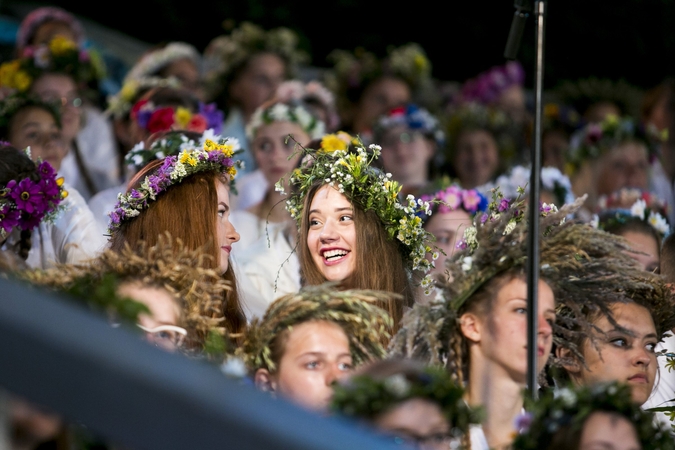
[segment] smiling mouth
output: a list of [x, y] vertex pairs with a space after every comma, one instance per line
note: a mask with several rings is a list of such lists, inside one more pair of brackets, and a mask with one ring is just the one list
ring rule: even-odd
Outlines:
[[349, 251], [342, 249], [331, 249], [322, 251], [322, 256], [326, 264], [330, 264], [337, 263], [344, 259], [348, 255]]

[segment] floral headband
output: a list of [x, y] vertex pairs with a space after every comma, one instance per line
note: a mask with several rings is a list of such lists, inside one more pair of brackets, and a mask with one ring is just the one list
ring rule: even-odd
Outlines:
[[[333, 187], [362, 209], [374, 211], [385, 228], [390, 239], [398, 241], [405, 260], [412, 270], [419, 270], [427, 274], [421, 282], [428, 296], [432, 291], [431, 278], [428, 272], [434, 265], [424, 257], [433, 249], [428, 245], [434, 239], [423, 227], [419, 213], [431, 214], [431, 204], [408, 195], [404, 203], [399, 200], [400, 184], [391, 179], [391, 174], [385, 174], [372, 167], [373, 162], [379, 157], [381, 148], [373, 144], [369, 145], [370, 154], [360, 141], [351, 139], [347, 144], [345, 134], [324, 136], [321, 147], [317, 150], [300, 148], [304, 156], [301, 168], [294, 171], [290, 178], [291, 185], [295, 187], [294, 192], [288, 198], [286, 208], [300, 226], [302, 219], [305, 198], [311, 186], [322, 179], [325, 184]], [[281, 192], [285, 192], [280, 181], [275, 188]], [[434, 253], [434, 260], [439, 255]]]
[[172, 42], [164, 47], [151, 52], [142, 57], [132, 68], [125, 77], [125, 83], [131, 80], [135, 80], [139, 81], [145, 78], [156, 76], [159, 71], [174, 61], [186, 58], [194, 61], [198, 68], [201, 64], [201, 58], [198, 51], [192, 45], [182, 42]]
[[463, 86], [460, 94], [461, 102], [477, 102], [483, 104], [492, 104], [496, 102], [501, 94], [508, 88], [515, 85], [522, 86], [524, 82], [525, 76], [524, 70], [519, 62], [515, 61], [510, 61], [502, 66], [496, 66], [468, 81]]
[[[518, 165], [512, 168], [508, 174], [499, 176], [495, 182], [488, 183], [477, 188], [485, 195], [498, 186], [505, 197], [514, 200], [518, 195], [519, 187], [524, 187], [525, 193], [529, 192], [530, 172], [530, 168]], [[565, 204], [572, 203], [575, 198], [569, 178], [558, 169], [554, 167], [543, 167], [541, 170], [541, 187], [555, 196], [556, 203], [561, 204]]]
[[543, 448], [562, 427], [570, 427], [568, 433], [576, 429], [580, 432], [589, 416], [597, 412], [602, 412], [621, 415], [634, 425], [642, 450], [675, 449], [672, 436], [667, 428], [654, 419], [653, 413], [643, 411], [639, 406], [632, 403], [630, 387], [615, 382], [608, 384], [598, 384], [573, 388], [564, 387], [558, 392], [549, 392], [528, 407], [528, 411], [517, 419], [517, 427], [525, 430], [515, 437], [513, 450], [533, 450]]
[[382, 137], [386, 130], [400, 125], [404, 125], [411, 130], [418, 131], [427, 136], [431, 137], [437, 144], [440, 149], [445, 143], [445, 135], [439, 124], [438, 120], [425, 109], [413, 104], [408, 104], [407, 106], [394, 108], [388, 112], [388, 114], [379, 118], [374, 127], [374, 132], [377, 139]]
[[359, 418], [363, 417], [372, 419], [393, 407], [413, 398], [425, 399], [439, 405], [443, 414], [452, 426], [453, 430], [460, 437], [468, 432], [470, 424], [479, 423], [479, 417], [477, 413], [471, 410], [463, 399], [464, 389], [456, 383], [444, 369], [427, 367], [418, 375], [398, 373], [380, 380], [364, 375], [354, 375], [344, 383], [335, 383], [331, 406], [333, 410], [344, 415]]
[[214, 171], [228, 175], [233, 179], [241, 162], [232, 159], [238, 143], [228, 144], [228, 138], [215, 140], [205, 139], [200, 147], [194, 146], [194, 142], [188, 140], [178, 155], [166, 156], [161, 166], [145, 178], [138, 188], [132, 188], [125, 194], [119, 194], [117, 203], [111, 214], [107, 233], [111, 235], [119, 229], [123, 223], [131, 220], [149, 207], [149, 203], [156, 200], [158, 196], [169, 189], [172, 185], [181, 183], [185, 178], [201, 172]]
[[180, 81], [173, 77], [166, 78], [152, 77], [144, 77], [146, 78], [132, 79], [125, 81], [121, 89], [115, 94], [108, 97], [108, 107], [105, 112], [117, 119], [122, 119], [129, 113], [142, 94], [154, 88], [180, 88]]
[[306, 104], [318, 103], [327, 112], [327, 121], [326, 125], [331, 131], [339, 126], [339, 117], [336, 110], [335, 98], [332, 92], [327, 89], [324, 85], [315, 80], [306, 83], [296, 80], [289, 80], [280, 84], [275, 95], [282, 103], [303, 102]]
[[183, 107], [156, 107], [153, 103], [146, 98], [137, 102], [131, 109], [130, 116], [138, 125], [151, 133], [174, 129], [182, 129], [201, 133], [208, 129], [213, 129], [217, 134], [221, 130], [224, 116], [222, 112], [216, 108], [215, 103], [205, 104], [200, 103], [198, 113], [194, 114], [188, 109]]
[[[665, 204], [653, 195], [646, 191], [641, 191], [638, 189], [624, 189], [615, 193], [609, 197], [604, 196], [600, 198], [599, 203], [602, 211], [599, 218], [596, 215], [591, 223], [594, 227], [602, 229], [612, 228], [614, 226], [624, 224], [633, 218], [635, 218], [652, 226], [662, 239], [666, 237], [670, 234], [670, 227], [665, 217]], [[631, 199], [635, 202], [628, 208], [625, 207], [628, 199]]]
[[17, 33], [16, 42], [16, 48], [21, 49], [27, 46], [29, 41], [33, 38], [35, 33], [40, 26], [46, 22], [51, 21], [61, 22], [67, 24], [75, 36], [79, 45], [84, 39], [84, 30], [80, 22], [70, 13], [58, 7], [41, 7], [30, 12], [23, 20]]
[[[482, 193], [475, 189], [463, 189], [457, 185], [451, 185], [438, 191], [431, 195], [425, 195], [421, 196], [421, 200], [432, 204], [432, 213], [446, 213], [460, 209], [472, 215], [480, 211], [486, 211], [488, 204], [488, 200]], [[425, 223], [429, 220], [430, 216], [423, 212], [420, 216]]]
[[260, 127], [266, 125], [276, 122], [290, 122], [298, 125], [309, 135], [312, 140], [317, 139], [323, 136], [325, 132], [325, 124], [314, 116], [310, 111], [300, 104], [289, 104], [278, 102], [271, 106], [258, 108], [255, 112], [246, 128], [246, 133], [249, 140], [252, 140]]
[[545, 130], [561, 127], [569, 133], [572, 133], [584, 124], [581, 116], [575, 109], [570, 106], [553, 103], [546, 103], [543, 108], [543, 126]]
[[0, 67], [0, 86], [22, 92], [26, 92], [31, 86], [34, 80], [46, 72], [56, 72], [68, 74], [79, 84], [86, 84], [104, 78], [106, 69], [102, 58], [96, 51], [78, 48], [77, 44], [61, 36], [55, 36], [48, 45], [29, 46], [24, 49], [20, 58], [4, 63]]
[[579, 145], [571, 150], [570, 161], [574, 169], [578, 169], [586, 160], [596, 159], [612, 148], [629, 141], [636, 141], [645, 145], [651, 158], [656, 155], [656, 144], [664, 142], [667, 138], [667, 133], [660, 133], [651, 127], [645, 128], [628, 117], [621, 118], [610, 114], [599, 124], [589, 124], [584, 128]]
[[64, 178], [57, 178], [56, 173], [48, 162], [44, 161], [38, 164], [35, 173], [35, 177], [31, 176], [18, 180], [10, 180], [5, 187], [0, 187], [0, 238], [5, 239], [14, 227], [23, 230], [32, 230], [44, 221], [53, 222], [63, 208], [60, 202], [67, 197], [68, 193], [63, 187]]

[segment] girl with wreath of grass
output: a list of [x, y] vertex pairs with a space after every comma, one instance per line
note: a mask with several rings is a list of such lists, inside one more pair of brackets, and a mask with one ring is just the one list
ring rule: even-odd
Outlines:
[[[472, 449], [504, 448], [510, 445], [514, 430], [514, 420], [523, 410], [522, 390], [526, 388], [527, 362], [527, 288], [524, 269], [527, 257], [526, 203], [518, 197], [515, 201], [504, 198], [499, 190], [495, 190], [487, 213], [475, 215], [474, 226], [466, 230], [459, 251], [446, 261], [446, 280], [440, 284], [444, 299], [427, 305], [416, 305], [403, 317], [401, 329], [390, 344], [390, 354], [421, 360], [428, 364], [445, 367], [459, 384], [467, 387], [465, 399], [470, 406], [483, 408], [485, 415], [481, 427], [472, 427], [470, 443]], [[607, 234], [586, 225], [572, 223], [565, 218], [578, 209], [583, 198], [571, 205], [566, 205], [559, 210], [553, 205], [540, 205], [541, 249], [541, 275], [538, 288], [537, 371], [541, 373], [549, 357], [554, 339], [553, 330], [558, 328], [556, 321], [556, 305], [564, 303], [575, 309], [585, 300], [576, 290], [598, 273], [613, 273], [616, 258], [631, 265], [631, 258], [621, 252], [627, 247], [618, 239], [606, 239]], [[589, 326], [581, 317], [575, 321], [580, 329], [589, 331]]]
[[427, 450], [437, 450], [454, 448], [453, 443], [458, 442], [469, 430], [469, 424], [478, 422], [478, 416], [468, 408], [463, 399], [464, 391], [443, 369], [427, 367], [410, 360], [392, 358], [373, 362], [364, 366], [344, 381], [335, 384], [332, 402], [332, 409], [341, 415], [362, 421], [364, 425], [374, 428], [397, 444], [408, 444], [412, 447]]
[[221, 309], [225, 327], [231, 332], [240, 332], [246, 324], [242, 301], [238, 292], [234, 268], [230, 262], [231, 246], [239, 240], [239, 236], [229, 220], [229, 190], [239, 162], [233, 159], [238, 144], [207, 132], [197, 141], [184, 138], [163, 140], [160, 135], [157, 144], [147, 149], [139, 148], [134, 155], [142, 159], [155, 160], [144, 166], [131, 181], [125, 194], [120, 194], [117, 205], [110, 213], [109, 233], [110, 237], [109, 248], [120, 253], [127, 245], [136, 248], [143, 242], [150, 246], [156, 245], [161, 236], [167, 232], [180, 241], [190, 250], [200, 250], [211, 256], [203, 262], [206, 268], [217, 270], [233, 287], [223, 295]]
[[333, 393], [332, 386], [334, 382], [347, 376], [356, 367], [366, 362], [382, 358], [385, 353], [384, 344], [388, 339], [391, 320], [387, 313], [376, 305], [393, 300], [391, 294], [377, 291], [355, 290], [336, 290], [334, 284], [329, 284], [305, 287], [299, 293], [284, 295], [271, 304], [262, 318], [255, 318], [245, 333], [242, 346], [237, 349], [237, 355], [243, 358], [250, 375], [259, 389], [282, 397], [310, 409], [326, 413]]
[[381, 305], [392, 317], [396, 330], [405, 307], [413, 306], [415, 300], [414, 285], [420, 283], [428, 294], [432, 292], [431, 280], [427, 273], [434, 264], [425, 258], [431, 251], [430, 242], [433, 237], [422, 228], [422, 220], [416, 215], [421, 211], [431, 214], [430, 205], [409, 195], [403, 203], [399, 199], [400, 185], [373, 166], [380, 153], [380, 147], [372, 144], [367, 151], [362, 143], [345, 133], [324, 136], [317, 150], [302, 148], [302, 166], [289, 177], [292, 191], [286, 207], [299, 226], [298, 252], [302, 284], [307, 285], [318, 285], [328, 281], [339, 282], [339, 289], [371, 289], [385, 291], [401, 296], [401, 300]]

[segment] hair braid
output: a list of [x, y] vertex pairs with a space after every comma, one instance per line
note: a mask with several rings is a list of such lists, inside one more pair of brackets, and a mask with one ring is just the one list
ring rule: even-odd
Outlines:
[[20, 239], [17, 244], [17, 253], [24, 261], [27, 260], [29, 252], [32, 246], [32, 230], [22, 230], [20, 234]]

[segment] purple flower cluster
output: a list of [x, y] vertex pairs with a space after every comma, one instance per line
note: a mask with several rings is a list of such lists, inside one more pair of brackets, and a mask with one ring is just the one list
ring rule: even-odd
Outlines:
[[[489, 205], [486, 197], [475, 189], [463, 189], [456, 185], [452, 185], [431, 195], [421, 197], [422, 201], [434, 202], [434, 212], [445, 213], [459, 209], [463, 210], [470, 214], [474, 214], [478, 211], [485, 211]], [[424, 221], [428, 217], [422, 217]]]
[[38, 182], [28, 178], [18, 180], [11, 180], [0, 192], [0, 230], [5, 234], [10, 232], [13, 228], [17, 227], [23, 230], [30, 230], [38, 226], [45, 216], [56, 210], [63, 198], [61, 185], [62, 179], [57, 180], [56, 173], [50, 164], [46, 161], [41, 163], [37, 168]]
[[224, 119], [224, 115], [222, 111], [218, 109], [215, 103], [204, 104], [200, 102], [199, 109], [199, 113], [206, 118], [207, 124], [207, 129], [213, 129], [215, 134], [220, 134], [222, 130], [222, 126]]
[[514, 85], [518, 85], [522, 86], [524, 82], [524, 70], [518, 61], [511, 61], [502, 66], [496, 66], [481, 74], [474, 79], [467, 81], [462, 89], [460, 94], [462, 102], [476, 102], [487, 105], [491, 104], [496, 102], [505, 90]]

